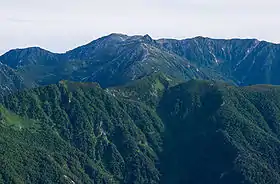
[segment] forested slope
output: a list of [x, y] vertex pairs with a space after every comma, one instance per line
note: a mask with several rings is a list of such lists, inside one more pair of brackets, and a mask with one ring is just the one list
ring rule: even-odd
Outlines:
[[1, 116], [1, 134], [0, 138], [1, 150], [1, 178], [4, 183], [74, 183], [280, 183], [279, 166], [279, 156], [280, 142], [279, 138], [280, 87], [263, 85], [246, 87], [236, 87], [218, 82], [193, 80], [186, 83], [177, 84], [171, 78], [164, 75], [154, 75], [123, 87], [103, 89], [94, 83], [77, 83], [62, 81], [58, 84], [37, 88], [6, 96], [2, 99]]

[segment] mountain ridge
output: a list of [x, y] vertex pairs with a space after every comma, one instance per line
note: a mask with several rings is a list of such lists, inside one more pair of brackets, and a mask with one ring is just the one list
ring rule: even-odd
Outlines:
[[[0, 60], [11, 67], [18, 70], [22, 75], [35, 80], [36, 83], [41, 84], [49, 84], [54, 83], [60, 80], [87, 81], [94, 81], [98, 82], [104, 87], [123, 84], [129, 81], [134, 80], [145, 75], [157, 72], [157, 68], [170, 75], [176, 75], [180, 78], [191, 78], [204, 75], [203, 72], [198, 71], [198, 69], [183, 58], [162, 50], [158, 48], [155, 42], [148, 36], [134, 36], [130, 37], [122, 35], [112, 34], [93, 41], [85, 45], [69, 51], [64, 54], [55, 54], [39, 49], [38, 53], [34, 52], [30, 52], [31, 55], [23, 55], [17, 52], [25, 52], [29, 54], [28, 51], [33, 49], [11, 51], [0, 57]], [[34, 74], [29, 71], [38, 72]]]
[[254, 84], [280, 84], [280, 80], [277, 76], [277, 72], [280, 67], [280, 45], [253, 39], [214, 39], [203, 37], [197, 37], [189, 39], [175, 40], [177, 39], [162, 39], [154, 40], [148, 35], [140, 36], [142, 35], [131, 36], [114, 33], [95, 40], [87, 44], [68, 51], [64, 53], [53, 53], [38, 47], [12, 50], [0, 56], [0, 61], [4, 64], [13, 69], [17, 74], [25, 80], [36, 85], [45, 85], [56, 83], [61, 80], [81, 81], [90, 82], [97, 82], [104, 87], [123, 85], [128, 82], [138, 79], [156, 72], [161, 72], [178, 79], [186, 81], [192, 79], [217, 80], [226, 81], [237, 85], [244, 86]]
[[[0, 137], [1, 148], [5, 148], [0, 155], [2, 161], [0, 175], [7, 182], [19, 183], [19, 179], [26, 182], [39, 183], [43, 181], [62, 183], [119, 183], [223, 183], [276, 183], [280, 181], [278, 170], [280, 165], [277, 155], [280, 148], [279, 118], [277, 114], [280, 110], [279, 87], [265, 86], [236, 87], [222, 82], [193, 80], [179, 84], [163, 74], [155, 74], [126, 86], [104, 89], [93, 83], [86, 83], [62, 81], [57, 84], [50, 85], [27, 90], [6, 96], [2, 99], [0, 109], [0, 128], [2, 133]], [[9, 166], [10, 170], [3, 168], [8, 163], [13, 163], [13, 167]], [[16, 152], [19, 148], [23, 150], [21, 156]], [[38, 159], [30, 160], [29, 154], [33, 155]], [[26, 160], [27, 168], [22, 164], [21, 159]], [[50, 172], [44, 175], [46, 166]], [[9, 141], [8, 146], [3, 140]], [[13, 171], [12, 167], [19, 168]]]
[[[171, 38], [165, 37], [153, 39], [149, 34], [142, 35], [140, 34], [138, 35], [133, 35], [137, 37], [146, 36], [146, 35], [148, 36], [154, 40], [157, 41], [166, 40], [170, 40], [179, 41], [195, 39], [199, 38], [215, 40], [225, 40], [229, 41], [234, 40], [255, 40], [261, 42], [263, 42], [275, 45], [280, 45], [280, 43], [270, 41], [262, 39], [252, 38], [241, 38], [237, 37], [227, 38], [217, 38], [205, 36], [197, 36], [186, 38], [179, 38], [181, 39], [175, 38]], [[21, 47], [13, 49], [8, 50], [6, 51], [2, 50], [2, 54], [0, 54], [0, 56], [2, 56], [6, 54], [8, 52], [15, 50], [20, 50], [32, 48], [39, 48], [43, 50], [47, 51], [54, 54], [64, 54], [70, 51], [80, 47], [82, 47], [80, 46], [67, 50], [63, 52], [59, 52], [51, 51], [47, 49], [40, 46], [32, 46], [28, 47]], [[109, 34], [101, 37], [88, 42], [89, 43], [81, 44], [82, 45], [87, 45], [91, 43], [96, 40], [107, 37], [112, 36], [128, 37], [132, 37], [134, 36], [123, 33], [111, 33]]]

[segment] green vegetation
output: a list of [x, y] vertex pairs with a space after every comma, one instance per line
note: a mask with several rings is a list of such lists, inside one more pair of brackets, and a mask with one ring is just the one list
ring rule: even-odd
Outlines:
[[28, 129], [37, 128], [36, 126], [40, 125], [38, 124], [40, 123], [24, 118], [19, 116], [15, 114], [10, 112], [1, 106], [0, 107], [0, 118], [3, 124], [6, 124], [7, 126], [14, 127], [14, 128], [19, 130], [24, 129]]
[[164, 120], [166, 127], [162, 158], [163, 183], [274, 183], [278, 183], [280, 178], [279, 172], [279, 151], [280, 147], [279, 132], [279, 105], [280, 95], [279, 87], [260, 86], [243, 88], [239, 88], [220, 83], [200, 81], [190, 81], [190, 82], [176, 86], [168, 91], [163, 98], [159, 107], [161, 115]]
[[[65, 157], [60, 159], [60, 163], [55, 164], [59, 169], [51, 168], [55, 176], [48, 176], [50, 181], [56, 183], [59, 177], [65, 175], [70, 177], [73, 181], [82, 183], [85, 181], [79, 181], [82, 175], [86, 175], [85, 179], [89, 178], [96, 183], [159, 183], [160, 174], [155, 165], [158, 161], [157, 155], [160, 151], [161, 145], [161, 140], [160, 133], [163, 128], [161, 120], [157, 117], [156, 113], [144, 104], [139, 105], [139, 102], [129, 102], [125, 100], [118, 99], [113, 96], [106, 93], [98, 85], [75, 83], [64, 81], [57, 85], [53, 85], [22, 92], [17, 94], [4, 97], [3, 104], [6, 108], [12, 110], [22, 117], [33, 119], [41, 123], [44, 134], [48, 134], [48, 137], [42, 137], [35, 134], [31, 134], [29, 139], [34, 139], [42, 143], [40, 147], [53, 142], [55, 138], [59, 140], [59, 146], [50, 150], [46, 145], [45, 149], [49, 152], [58, 152], [58, 154]], [[27, 176], [36, 181], [42, 173], [34, 168], [32, 174], [27, 174], [23, 172], [17, 172], [8, 176], [6, 181], [12, 181], [13, 177], [17, 177], [26, 182]], [[69, 173], [68, 166], [64, 168], [68, 161], [67, 154], [71, 155], [76, 153], [80, 155], [75, 158], [74, 172]], [[29, 149], [29, 143], [25, 143], [28, 139], [19, 139], [24, 142], [22, 148], [28, 151], [37, 153], [36, 151]], [[35, 156], [28, 158], [26, 153], [26, 159], [39, 164], [42, 162]], [[3, 160], [10, 160], [14, 157], [10, 155], [8, 151]], [[14, 168], [22, 168], [21, 164], [16, 162], [20, 160], [20, 158], [15, 161]], [[12, 141], [17, 141], [18, 137], [11, 136]], [[9, 119], [10, 115], [3, 114], [5, 119]], [[14, 151], [18, 153], [17, 148], [13, 147]]]
[[88, 156], [80, 152], [59, 137], [59, 135], [49, 127], [42, 124], [45, 127], [34, 126], [35, 121], [21, 118], [16, 115], [5, 110], [1, 107], [0, 117], [1, 121], [0, 126], [1, 131], [0, 142], [0, 178], [2, 179], [2, 183], [71, 183], [72, 179], [79, 183], [92, 183], [91, 179], [92, 175], [85, 174], [88, 168], [95, 172], [94, 177], [96, 181], [106, 180], [108, 181], [112, 178], [107, 174], [96, 164], [91, 161]]
[[121, 87], [103, 89], [96, 83], [79, 83], [62, 81], [58, 84], [46, 86], [24, 91], [6, 96], [1, 99], [0, 116], [0, 182], [5, 183], [145, 183], [233, 183], [256, 183], [260, 184], [280, 182], [280, 161], [279, 157], [280, 145], [280, 87], [262, 85], [246, 87], [237, 87], [218, 82], [192, 80], [186, 83], [180, 83], [169, 76], [157, 73]]
[[155, 73], [148, 76], [146, 76], [138, 80], [119, 87], [114, 87], [107, 89], [106, 90], [107, 93], [130, 100], [141, 102], [146, 104], [155, 108], [158, 104], [158, 103], [166, 89], [177, 84], [181, 83], [182, 82], [178, 80], [169, 76], [165, 75], [162, 73]]
[[[229, 184], [243, 183], [254, 184], [280, 183], [280, 87], [269, 85], [259, 85], [244, 87], [231, 86], [217, 81], [227, 81], [241, 86], [253, 84], [280, 84], [279, 75], [280, 45], [254, 40], [221, 40], [198, 37], [193, 39], [179, 40], [166, 39], [154, 40], [148, 36], [131, 36], [112, 34], [63, 54], [56, 54], [37, 47], [12, 50], [0, 57], [0, 184], [35, 183], [61, 183], [66, 184], [83, 183], [108, 184], [106, 183], [135, 184], [177, 183], [200, 184], [208, 183]], [[191, 79], [203, 79], [216, 81], [193, 80]]]

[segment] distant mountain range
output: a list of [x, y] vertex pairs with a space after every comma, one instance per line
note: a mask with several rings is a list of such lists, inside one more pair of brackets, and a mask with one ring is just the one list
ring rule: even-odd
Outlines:
[[[53, 53], [37, 47], [31, 48], [11, 50], [0, 57], [0, 62], [10, 68], [24, 81], [29, 84], [38, 85], [43, 85], [55, 83], [61, 80], [96, 82], [105, 87], [121, 85], [150, 74], [158, 72], [162, 72], [179, 80], [185, 81], [191, 79], [196, 79], [219, 80], [230, 82], [237, 85], [266, 84], [280, 84], [280, 79], [277, 75], [280, 68], [280, 45], [270, 43], [256, 40], [244, 40], [238, 39], [226, 40], [222, 40], [199, 37], [182, 40], [167, 39], [153, 40], [149, 35], [141, 36], [130, 36], [118, 34], [112, 34], [95, 40], [88, 44], [77, 48], [62, 54]], [[8, 86], [14, 86], [9, 80], [5, 80]]]

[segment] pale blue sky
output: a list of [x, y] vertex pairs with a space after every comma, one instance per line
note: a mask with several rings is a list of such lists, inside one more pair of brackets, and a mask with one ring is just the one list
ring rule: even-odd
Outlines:
[[254, 38], [280, 43], [280, 2], [276, 0], [257, 1], [249, 0], [150, 0], [62, 0], [0, 0], [0, 20], [1, 24], [0, 35], [0, 54], [12, 48], [19, 48], [31, 46], [39, 46], [55, 52], [62, 52], [83, 44], [102, 36], [115, 32], [131, 35], [138, 34], [148, 34], [155, 38], [177, 38], [179, 39], [198, 36], [204, 36], [218, 38]]

